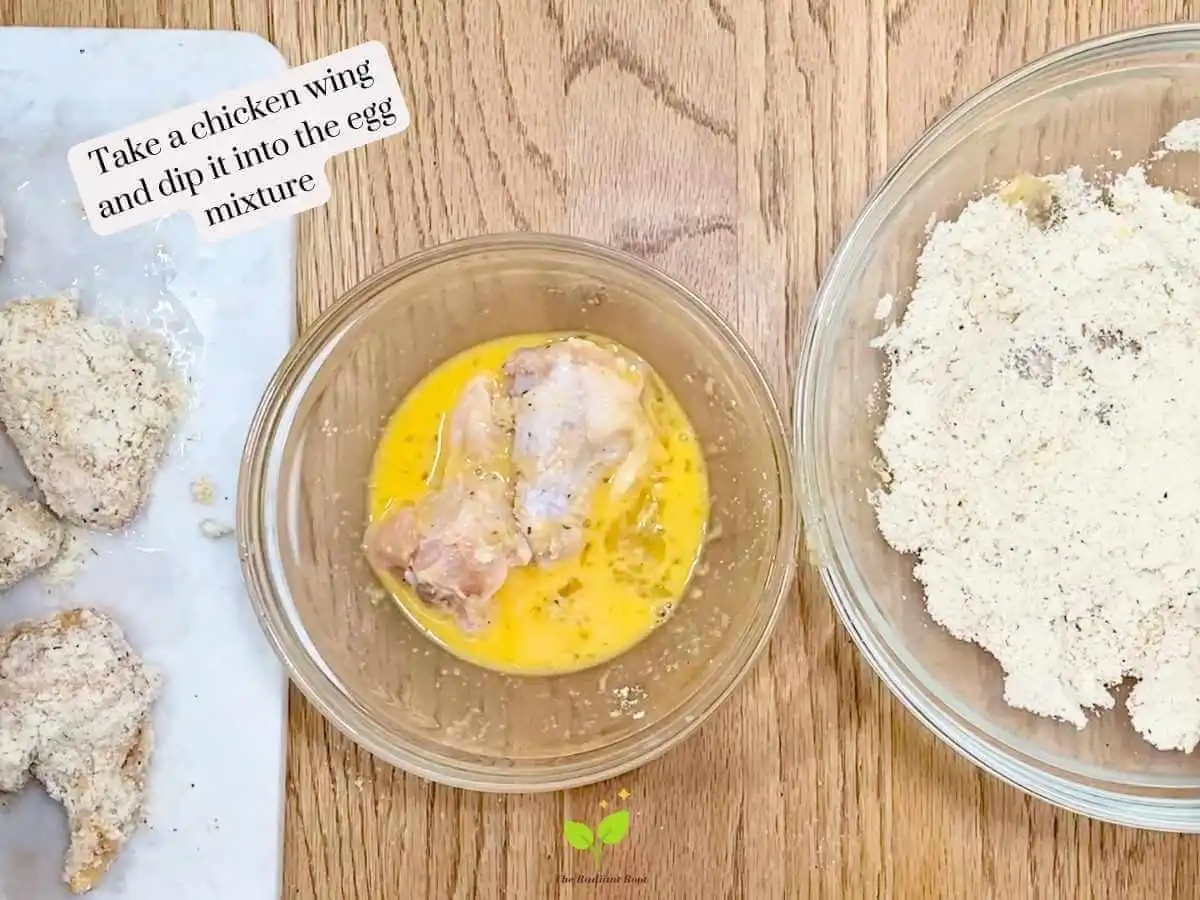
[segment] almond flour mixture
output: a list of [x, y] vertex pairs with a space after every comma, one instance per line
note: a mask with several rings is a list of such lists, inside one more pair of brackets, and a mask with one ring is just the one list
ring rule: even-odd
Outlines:
[[1137, 679], [1126, 703], [1133, 725], [1154, 747], [1191, 752], [1200, 740], [1200, 212], [1186, 197], [1152, 186], [1137, 165], [1102, 187], [1086, 183], [1078, 169], [1038, 179], [1024, 178], [969, 204], [957, 220], [936, 225], [919, 260], [917, 281], [902, 320], [874, 342], [890, 356], [888, 410], [877, 440], [890, 480], [875, 499], [881, 533], [896, 550], [914, 554], [930, 615], [958, 638], [977, 643], [998, 659], [1005, 671], [1005, 700], [1011, 705], [1084, 727], [1088, 710], [1114, 706], [1112, 688], [1128, 677]]

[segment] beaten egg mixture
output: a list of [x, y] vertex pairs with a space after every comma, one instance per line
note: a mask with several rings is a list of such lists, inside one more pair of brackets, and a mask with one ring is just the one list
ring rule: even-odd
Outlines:
[[[406, 583], [382, 573], [381, 577], [404, 611], [432, 638], [461, 658], [492, 669], [527, 674], [550, 674], [579, 670], [607, 660], [631, 648], [668, 617], [681, 598], [702, 548], [709, 512], [707, 477], [702, 452], [686, 413], [659, 378], [647, 369], [645, 404], [655, 431], [650, 464], [640, 483], [618, 498], [602, 483], [591, 496], [582, 552], [547, 565], [530, 564], [512, 569], [494, 599], [488, 623], [476, 632], [465, 631], [453, 617], [424, 603]], [[374, 523], [398, 505], [415, 502], [439, 484], [446, 463], [440, 452], [445, 443], [448, 417], [469, 381], [484, 373], [501, 380], [504, 362], [515, 350], [543, 345], [566, 335], [546, 333], [513, 336], [481, 344], [444, 362], [417, 385], [394, 413], [377, 448], [370, 485], [370, 516]], [[637, 357], [601, 337], [579, 334], [630, 359]]]

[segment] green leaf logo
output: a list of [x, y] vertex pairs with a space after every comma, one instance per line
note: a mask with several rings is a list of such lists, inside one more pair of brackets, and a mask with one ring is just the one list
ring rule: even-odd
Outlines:
[[613, 845], [618, 844], [627, 836], [630, 822], [630, 816], [628, 810], [623, 809], [612, 813], [600, 821], [596, 829], [596, 836], [605, 844]]
[[564, 823], [564, 837], [569, 844], [576, 849], [585, 851], [591, 849], [596, 841], [591, 829], [584, 823], [567, 819]]
[[589, 852], [598, 866], [600, 862], [601, 854], [604, 845], [615, 845], [621, 843], [627, 836], [630, 824], [630, 813], [623, 809], [615, 811], [602, 819], [596, 827], [595, 832], [587, 825], [581, 822], [567, 819], [564, 823], [563, 832], [568, 844], [577, 850]]

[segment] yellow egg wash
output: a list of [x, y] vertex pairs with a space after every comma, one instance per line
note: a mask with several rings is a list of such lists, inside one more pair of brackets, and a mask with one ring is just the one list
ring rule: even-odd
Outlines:
[[[602, 483], [592, 497], [582, 553], [547, 566], [532, 565], [514, 568], [494, 598], [489, 623], [474, 633], [465, 632], [451, 616], [424, 604], [407, 584], [392, 578], [383, 579], [404, 611], [431, 637], [455, 655], [485, 667], [520, 674], [552, 674], [578, 670], [606, 661], [634, 646], [667, 618], [681, 598], [702, 548], [709, 515], [707, 475], [701, 448], [685, 412], [660, 379], [646, 367], [646, 407], [656, 432], [650, 466], [641, 484], [617, 498]], [[447, 420], [468, 382], [486, 372], [500, 379], [504, 362], [515, 350], [541, 345], [569, 334], [541, 333], [508, 337], [484, 343], [453, 357], [431, 372], [407, 395], [389, 421], [376, 452], [370, 484], [369, 511], [373, 523], [395, 506], [415, 502], [439, 483], [445, 463], [440, 457]], [[636, 355], [601, 336], [575, 333], [635, 361]]]

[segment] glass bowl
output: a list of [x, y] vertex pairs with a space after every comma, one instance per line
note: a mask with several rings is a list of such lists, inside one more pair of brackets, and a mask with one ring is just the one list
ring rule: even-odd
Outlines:
[[[799, 517], [785, 426], [762, 374], [743, 342], [705, 303], [679, 284], [630, 256], [588, 242], [556, 236], [510, 235], [475, 238], [439, 247], [402, 260], [355, 287], [302, 337], [269, 385], [251, 429], [239, 479], [237, 534], [250, 596], [265, 633], [298, 687], [335, 726], [373, 754], [418, 776], [454, 786], [483, 791], [526, 792], [563, 789], [617, 776], [662, 754], [697, 728], [742, 680], [769, 639], [794, 577]], [[512, 333], [594, 331], [622, 343], [650, 362], [687, 410], [707, 455], [715, 527], [687, 594], [669, 620], [613, 662], [572, 674], [548, 677], [507, 675], [470, 664], [434, 644], [380, 589], [360, 550], [367, 518], [367, 481], [376, 443], [390, 414], [409, 390], [438, 363], [477, 343]]]
[[[912, 578], [913, 559], [894, 552], [880, 537], [867, 492], [879, 486], [874, 438], [885, 404], [869, 412], [868, 399], [884, 371], [884, 355], [867, 345], [884, 327], [874, 316], [879, 297], [895, 291], [899, 302], [889, 320], [900, 316], [929, 220], [951, 218], [985, 188], [1023, 172], [1048, 174], [1076, 164], [1088, 171], [1123, 168], [1147, 157], [1163, 134], [1179, 119], [1200, 116], [1200, 27], [1172, 26], [1123, 33], [1079, 44], [1033, 62], [971, 98], [932, 127], [891, 171], [844, 239], [823, 281], [805, 334], [796, 402], [797, 442], [807, 539], [832, 600], [858, 647], [892, 691], [938, 736], [983, 769], [1041, 798], [1092, 817], [1134, 826], [1200, 832], [1200, 754], [1156, 751], [1132, 729], [1119, 690], [1115, 709], [1092, 717], [1084, 731], [1008, 707], [1002, 699], [1002, 673], [996, 660], [975, 645], [955, 640], [925, 613], [921, 588]], [[1152, 165], [1150, 181], [1195, 193], [1200, 173], [1200, 154], [1183, 154]]]

